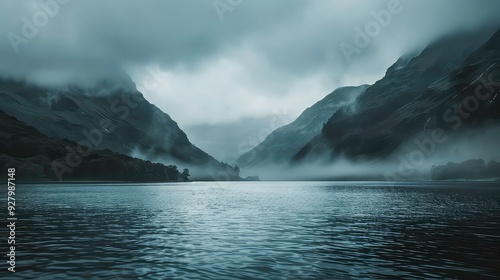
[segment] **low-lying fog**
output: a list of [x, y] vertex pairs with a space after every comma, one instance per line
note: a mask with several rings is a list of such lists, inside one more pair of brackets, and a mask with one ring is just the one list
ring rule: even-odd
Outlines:
[[383, 160], [357, 159], [353, 160], [342, 157], [330, 161], [325, 158], [294, 165], [284, 164], [273, 165], [269, 164], [242, 170], [242, 177], [257, 175], [263, 180], [319, 180], [342, 179], [362, 179], [395, 180], [430, 179], [432, 165], [443, 165], [449, 162], [458, 163], [472, 159], [483, 159], [486, 164], [491, 161], [500, 161], [500, 153], [491, 153], [498, 150], [498, 139], [500, 139], [500, 126], [488, 126], [483, 128], [471, 129], [459, 133], [449, 134], [443, 134], [440, 139], [440, 143], [435, 142], [431, 136], [432, 130], [428, 130], [409, 140], [387, 158]]

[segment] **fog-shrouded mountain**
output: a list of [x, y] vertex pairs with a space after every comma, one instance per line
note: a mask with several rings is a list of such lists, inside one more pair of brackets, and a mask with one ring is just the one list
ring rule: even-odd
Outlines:
[[[498, 125], [500, 116], [500, 101], [497, 97], [499, 87], [497, 82], [500, 78], [500, 31], [487, 37], [482, 34], [463, 34], [447, 37], [430, 45], [419, 54], [406, 62], [399, 61], [389, 69], [383, 78], [370, 87], [356, 99], [355, 107], [343, 107], [331, 116], [319, 135], [302, 148], [294, 157], [295, 162], [302, 162], [320, 157], [326, 157], [333, 161], [341, 155], [353, 159], [382, 159], [392, 154], [416, 135], [428, 133], [438, 128], [449, 137], [471, 128], [479, 128], [491, 125]], [[467, 147], [472, 150], [479, 147]]]
[[296, 120], [289, 124], [281, 127], [272, 132], [265, 140], [254, 148], [239, 157], [237, 161], [240, 166], [245, 167], [250, 167], [261, 164], [273, 164], [290, 162], [294, 153], [298, 152], [301, 148], [319, 133], [325, 123], [331, 116], [335, 112], [344, 106], [353, 102], [359, 94], [365, 91], [368, 86], [365, 85], [356, 87], [345, 87], [337, 89], [304, 111]]
[[42, 133], [50, 137], [64, 138], [82, 145], [82, 149], [99, 150], [109, 149], [114, 152], [166, 164], [177, 164], [180, 168], [185, 167], [193, 168], [193, 177], [211, 180], [218, 172], [222, 172], [232, 179], [239, 179], [238, 174], [234, 173], [230, 167], [219, 162], [203, 151], [190, 143], [186, 135], [168, 115], [147, 101], [137, 89], [131, 79], [127, 76], [119, 80], [106, 80], [89, 87], [78, 86], [56, 87], [44, 87], [29, 83], [6, 79], [0, 79], [0, 110], [37, 129]]

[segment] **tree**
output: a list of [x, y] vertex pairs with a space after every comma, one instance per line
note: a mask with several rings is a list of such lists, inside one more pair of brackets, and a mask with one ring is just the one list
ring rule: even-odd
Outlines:
[[184, 168], [182, 173], [182, 177], [184, 181], [189, 181], [188, 177], [191, 176], [189, 172], [189, 169], [185, 168]]

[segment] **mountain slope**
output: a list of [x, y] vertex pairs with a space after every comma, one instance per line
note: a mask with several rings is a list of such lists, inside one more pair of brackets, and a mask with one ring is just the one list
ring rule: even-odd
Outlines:
[[[77, 144], [71, 141], [47, 137], [34, 128], [25, 124], [13, 117], [9, 116], [0, 110], [0, 166], [5, 169], [10, 168], [16, 168], [16, 179], [21, 182], [32, 181], [106, 181], [157, 182], [176, 181], [188, 179], [177, 171], [177, 167], [157, 164], [126, 156], [106, 150], [93, 151], [87, 155], [77, 158], [72, 156], [71, 166], [68, 166], [68, 154], [77, 149]], [[3, 171], [0, 177], [6, 177]]]
[[[52, 137], [65, 138], [96, 150], [108, 149], [121, 154], [128, 155], [153, 161], [190, 167], [202, 167], [207, 170], [221, 170], [227, 167], [190, 143], [186, 135], [170, 117], [155, 106], [148, 102], [136, 88], [131, 78], [125, 80], [101, 82], [92, 87], [71, 86], [63, 88], [48, 88], [22, 82], [4, 79], [0, 81], [0, 109], [13, 116], [25, 123], [38, 129], [44, 134]], [[209, 176], [205, 173], [203, 177]]]
[[477, 89], [485, 86], [483, 78], [492, 76], [493, 81], [499, 80], [500, 54], [500, 32], [498, 32], [485, 44], [483, 37], [476, 37], [469, 35], [446, 38], [430, 46], [402, 68], [389, 70], [384, 78], [368, 88], [356, 101], [356, 111], [338, 110], [325, 125], [320, 135], [306, 145], [294, 156], [295, 161], [327, 155], [332, 159], [341, 154], [351, 158], [382, 158], [391, 154], [396, 148], [415, 135], [429, 129], [440, 128], [446, 131], [458, 130], [457, 123], [462, 128], [497, 120], [500, 116], [500, 104], [496, 98], [497, 93], [493, 92], [471, 112], [467, 112], [467, 118], [457, 116], [455, 109], [462, 106], [476, 94]]
[[249, 167], [264, 163], [278, 163], [289, 162], [295, 153], [321, 131], [324, 124], [334, 112], [353, 101], [358, 95], [365, 91], [368, 86], [365, 85], [357, 87], [346, 87], [340, 88], [329, 94], [323, 99], [304, 111], [296, 120], [289, 124], [277, 129], [273, 132], [260, 144], [248, 152], [240, 156], [237, 161], [240, 166], [245, 167]]

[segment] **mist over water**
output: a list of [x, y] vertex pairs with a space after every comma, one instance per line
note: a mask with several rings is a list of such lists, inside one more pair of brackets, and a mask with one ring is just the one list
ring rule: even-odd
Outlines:
[[[473, 159], [482, 159], [486, 164], [492, 161], [500, 162], [500, 153], [494, 153], [498, 147], [498, 139], [500, 139], [500, 125], [486, 125], [479, 128], [465, 129], [458, 132], [445, 134], [444, 141], [440, 143], [431, 142], [431, 130], [423, 132], [415, 136], [411, 137], [387, 157], [380, 159], [372, 159], [362, 156], [355, 159], [349, 158], [342, 155], [336, 156], [327, 155], [317, 156], [312, 159], [290, 164], [286, 163], [274, 164], [267, 162], [257, 166], [242, 169], [243, 177], [257, 175], [263, 180], [330, 180], [335, 179], [346, 180], [350, 179], [371, 180], [430, 180], [432, 167], [438, 165], [445, 165], [450, 162], [459, 163]], [[397, 175], [393, 178], [388, 178], [387, 174]]]

